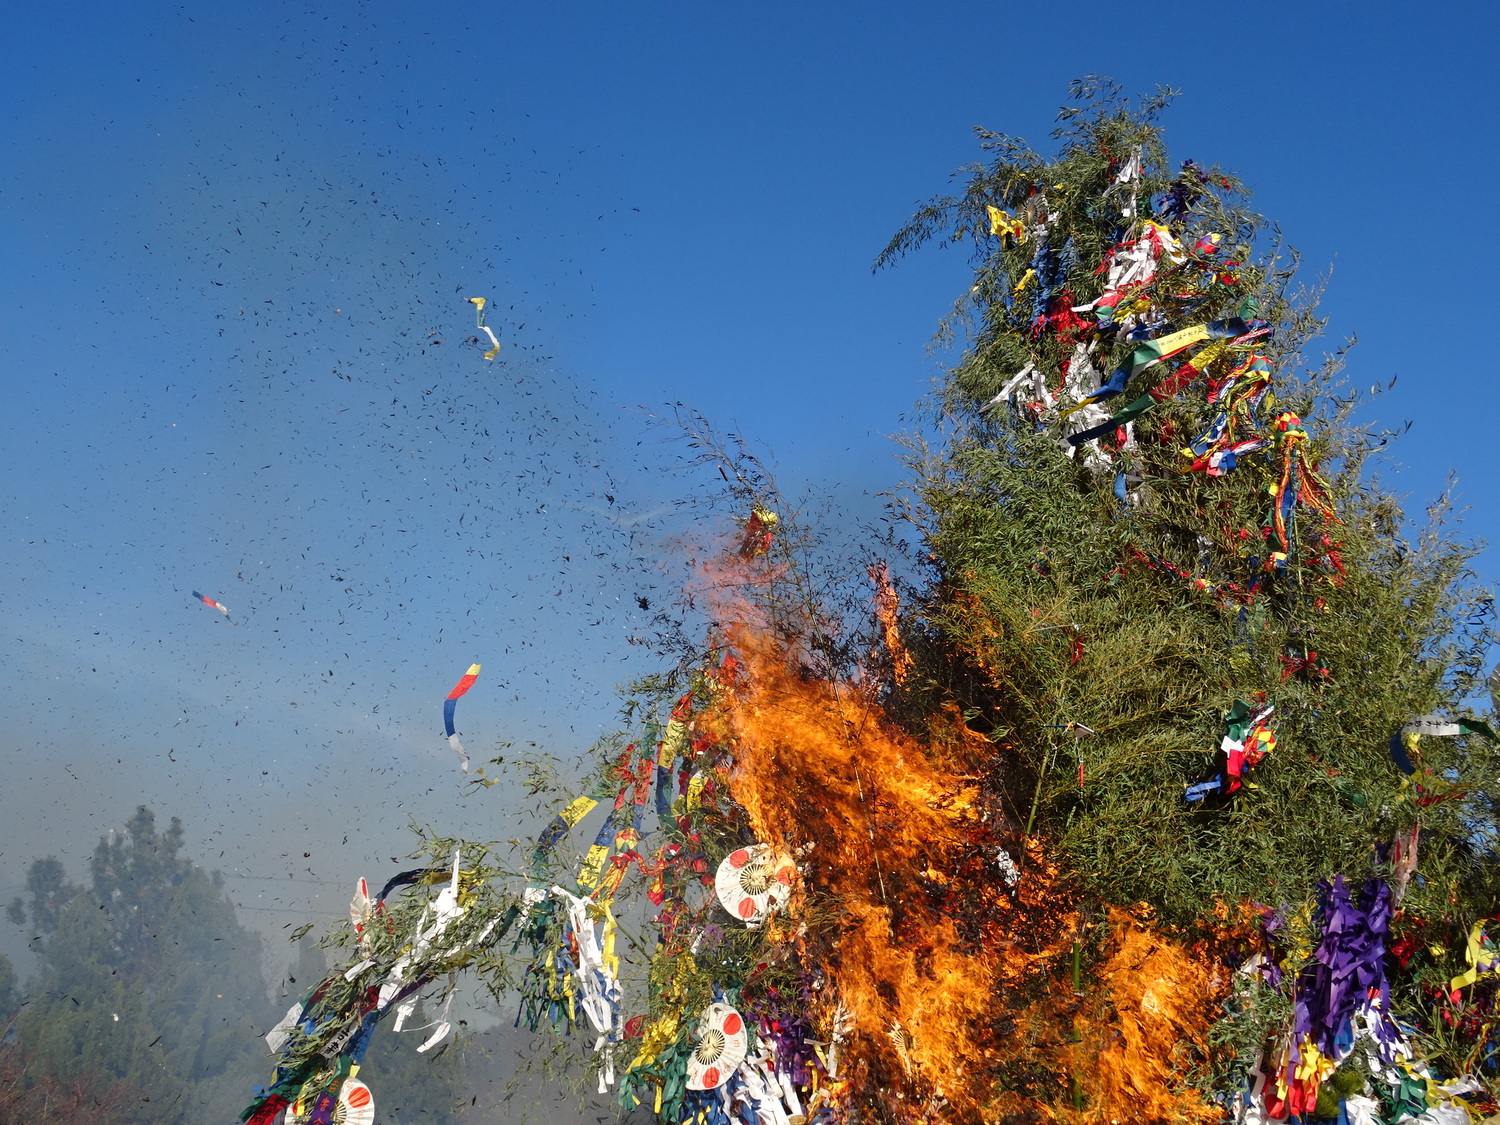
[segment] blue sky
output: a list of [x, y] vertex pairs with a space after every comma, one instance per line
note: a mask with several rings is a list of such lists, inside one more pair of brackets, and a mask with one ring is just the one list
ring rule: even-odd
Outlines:
[[[631, 641], [680, 586], [691, 519], [671, 505], [704, 485], [639, 412], [684, 403], [763, 446], [789, 492], [831, 496], [839, 533], [879, 515], [878, 493], [901, 479], [890, 436], [939, 369], [924, 344], [967, 278], [962, 253], [931, 249], [880, 275], [869, 263], [913, 209], [977, 154], [973, 125], [1021, 135], [1043, 150], [1070, 78], [1107, 73], [1130, 90], [1181, 89], [1165, 120], [1174, 153], [1238, 172], [1304, 256], [1309, 283], [1328, 273], [1329, 349], [1354, 332], [1353, 384], [1398, 383], [1364, 417], [1411, 429], [1385, 473], [1417, 508], [1457, 472], [1466, 535], [1491, 538], [1499, 517], [1480, 420], [1491, 380], [1488, 227], [1497, 178], [1488, 51], [1497, 38], [1492, 8], [1457, 4], [1441, 22], [1394, 4], [1153, 5], [869, 4], [288, 4], [246, 6], [52, 4], [11, 12], [0, 75], [7, 160], [0, 174], [0, 335], [7, 407], [1, 412], [0, 687], [0, 892], [13, 893], [33, 855], [81, 856], [140, 801], [185, 820], [193, 853], [227, 872], [249, 920], [274, 928], [305, 913], [338, 914], [357, 875], [379, 876], [410, 849], [409, 821], [500, 840], [536, 831], [533, 809], [501, 788], [466, 796], [441, 733], [441, 699], [472, 660], [485, 671], [458, 711], [470, 751], [529, 741], [569, 762], [611, 721], [614, 685], [652, 666]], [[506, 351], [494, 365], [479, 358], [467, 295], [488, 295]], [[189, 596], [196, 588], [230, 606], [233, 625]]]

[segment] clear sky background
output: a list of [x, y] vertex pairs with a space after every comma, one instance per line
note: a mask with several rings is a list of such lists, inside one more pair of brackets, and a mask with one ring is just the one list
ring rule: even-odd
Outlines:
[[[917, 206], [978, 154], [973, 125], [1024, 136], [1043, 152], [1070, 78], [1107, 73], [1133, 91], [1182, 90], [1165, 120], [1173, 153], [1240, 173], [1304, 257], [1309, 283], [1328, 273], [1329, 348], [1356, 332], [1355, 384], [1397, 382], [1364, 416], [1410, 430], [1383, 471], [1418, 511], [1457, 472], [1466, 535], [1496, 537], [1491, 428], [1495, 152], [1492, 5], [1160, 3], [1145, 10], [1093, 4], [282, 3], [184, 5], [149, 1], [21, 5], [9, 13], [1, 52], [0, 297], [0, 896], [15, 894], [33, 857], [57, 853], [83, 878], [83, 857], [140, 802], [185, 821], [190, 854], [225, 873], [246, 920], [275, 933], [295, 919], [341, 914], [356, 876], [385, 877], [412, 848], [411, 822], [491, 840], [535, 834], [541, 815], [511, 787], [468, 794], [441, 734], [441, 701], [472, 660], [485, 668], [457, 714], [474, 756], [528, 741], [570, 763], [612, 722], [615, 685], [654, 666], [636, 638], [680, 589], [691, 519], [673, 503], [703, 485], [637, 410], [681, 402], [764, 446], [788, 491], [832, 497], [836, 531], [874, 518], [901, 474], [889, 436], [938, 371], [925, 342], [968, 276], [962, 251], [932, 249], [874, 276], [869, 262]], [[481, 359], [468, 295], [492, 297], [502, 360]], [[195, 588], [230, 607], [229, 621], [190, 597]]]

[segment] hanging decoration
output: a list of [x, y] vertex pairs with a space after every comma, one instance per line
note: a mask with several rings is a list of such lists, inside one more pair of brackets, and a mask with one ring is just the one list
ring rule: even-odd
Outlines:
[[1420, 741], [1425, 736], [1451, 738], [1475, 733], [1493, 742], [1500, 741], [1486, 722], [1470, 718], [1454, 718], [1433, 714], [1414, 718], [1403, 724], [1390, 740], [1390, 756], [1401, 772], [1409, 776], [1417, 770], [1412, 756], [1420, 757]]
[[470, 297], [465, 299], [476, 307], [476, 328], [487, 335], [492, 347], [482, 355], [486, 361], [492, 361], [497, 358], [501, 348], [500, 342], [493, 331], [487, 324], [487, 315], [486, 308], [488, 300], [482, 297]]
[[[333, 1113], [342, 1103], [349, 1113], [364, 1113], [370, 1093], [363, 1083], [347, 1084], [362, 1062], [377, 1024], [390, 1015], [394, 1031], [401, 1031], [416, 1009], [419, 996], [429, 985], [486, 956], [492, 944], [505, 934], [516, 914], [492, 887], [493, 867], [463, 868], [463, 850], [455, 847], [450, 867], [413, 869], [393, 876], [373, 899], [363, 878], [351, 903], [349, 934], [354, 952], [347, 962], [331, 970], [266, 1036], [267, 1044], [281, 1056], [269, 1086], [260, 1090], [240, 1119], [250, 1125], [270, 1125], [284, 1113], [309, 1113], [305, 1120], [334, 1121]], [[430, 1050], [452, 1031], [446, 1013], [451, 997], [451, 980], [443, 1016], [419, 1051]], [[406, 894], [394, 910], [388, 906], [392, 892], [402, 888], [440, 888], [435, 896]]]
[[196, 591], [192, 591], [192, 596], [204, 604], [218, 611], [227, 619], [230, 612], [228, 608], [211, 597], [202, 594]]
[[751, 926], [759, 925], [768, 915], [786, 902], [796, 875], [796, 869], [789, 856], [774, 852], [768, 845], [757, 844], [737, 849], [720, 861], [715, 878], [715, 888], [718, 899], [731, 916]]
[[1237, 701], [1224, 718], [1224, 733], [1220, 747], [1221, 758], [1213, 777], [1188, 788], [1186, 796], [1189, 801], [1199, 801], [1213, 792], [1227, 796], [1240, 790], [1251, 770], [1276, 747], [1276, 737], [1267, 722], [1275, 710], [1274, 705], [1254, 708], [1242, 701]]
[[449, 745], [458, 757], [462, 771], [468, 773], [470, 765], [470, 759], [456, 732], [455, 721], [456, 702], [474, 685], [481, 670], [481, 664], [474, 663], [449, 693], [444, 704], [444, 722], [445, 732]]
[[725, 1084], [739, 1067], [746, 1057], [748, 1041], [744, 1022], [738, 1011], [726, 1004], [714, 1003], [703, 1012], [694, 1033], [695, 1043], [687, 1064], [686, 1090], [714, 1090]]

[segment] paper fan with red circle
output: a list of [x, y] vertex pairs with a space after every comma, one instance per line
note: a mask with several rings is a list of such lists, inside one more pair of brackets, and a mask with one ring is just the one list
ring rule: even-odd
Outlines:
[[696, 1033], [696, 1043], [687, 1061], [686, 1074], [686, 1088], [692, 1090], [712, 1090], [725, 1083], [743, 1061], [747, 1053], [748, 1039], [743, 1020], [737, 1010], [726, 1004], [715, 1002], [703, 1012]]
[[372, 1092], [366, 1084], [356, 1078], [350, 1077], [345, 1080], [339, 1090], [338, 1101], [333, 1117], [334, 1125], [374, 1125], [374, 1101]]
[[715, 877], [715, 888], [719, 900], [731, 915], [750, 924], [760, 923], [768, 912], [786, 901], [796, 874], [796, 868], [790, 857], [763, 844], [756, 844], [733, 852], [720, 863]]

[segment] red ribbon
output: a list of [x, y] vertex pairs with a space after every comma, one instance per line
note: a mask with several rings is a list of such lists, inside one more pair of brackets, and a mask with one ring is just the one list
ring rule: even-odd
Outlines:
[[1332, 677], [1329, 669], [1321, 663], [1317, 651], [1309, 651], [1304, 658], [1290, 658], [1282, 654], [1280, 658], [1284, 666], [1279, 682], [1284, 683], [1293, 676], [1305, 672], [1315, 681], [1327, 681]]

